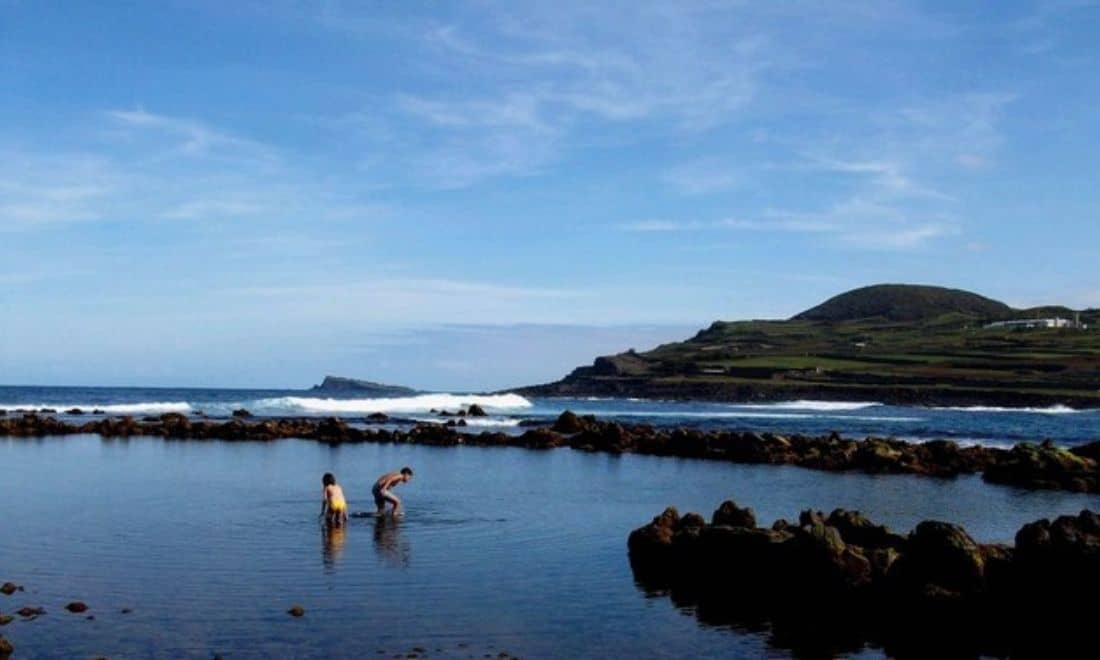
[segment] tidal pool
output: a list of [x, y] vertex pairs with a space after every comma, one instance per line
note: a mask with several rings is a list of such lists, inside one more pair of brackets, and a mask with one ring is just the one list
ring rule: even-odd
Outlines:
[[[1009, 542], [1022, 523], [1100, 506], [1100, 497], [1059, 492], [1032, 492], [985, 484], [977, 477], [943, 480], [906, 476], [876, 476], [633, 455], [619, 457], [561, 449], [541, 452], [520, 449], [361, 444], [332, 447], [309, 441], [239, 443], [72, 437], [0, 440], [0, 580], [23, 584], [27, 591], [0, 597], [0, 612], [9, 613], [24, 606], [44, 606], [49, 613], [32, 621], [17, 620], [0, 630], [16, 647], [16, 657], [365, 657], [403, 657], [418, 648], [425, 657], [655, 656], [787, 656], [762, 634], [705, 625], [664, 598], [648, 598], [635, 583], [626, 554], [626, 536], [669, 504], [708, 515], [727, 497], [754, 508], [762, 525], [806, 509], [855, 508], [901, 532], [929, 517], [959, 523], [981, 542]], [[322, 473], [334, 471], [354, 511], [372, 511], [371, 485], [378, 474], [407, 465], [417, 472], [413, 481], [396, 489], [408, 508], [403, 521], [352, 520], [345, 530], [329, 534], [318, 522]], [[91, 606], [84, 615], [69, 614], [62, 607], [74, 599]], [[307, 610], [299, 620], [285, 613], [295, 603]]]

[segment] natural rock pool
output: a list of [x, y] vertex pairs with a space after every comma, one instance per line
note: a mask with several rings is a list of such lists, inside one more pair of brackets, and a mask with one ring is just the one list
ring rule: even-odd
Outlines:
[[[0, 439], [0, 498], [5, 504], [0, 541], [0, 580], [24, 584], [26, 591], [0, 597], [0, 611], [7, 615], [24, 606], [44, 607], [49, 613], [28, 622], [18, 617], [0, 631], [22, 657], [345, 657], [422, 655], [427, 657], [570, 656], [754, 656], [787, 653], [769, 646], [768, 635], [708, 626], [663, 598], [648, 598], [636, 584], [627, 558], [626, 536], [667, 505], [708, 515], [725, 498], [754, 508], [762, 525], [804, 509], [855, 508], [903, 533], [924, 518], [960, 523], [980, 542], [1008, 542], [1023, 523], [1100, 506], [1100, 496], [1014, 489], [985, 484], [976, 476], [956, 479], [823, 473], [791, 467], [749, 466], [686, 459], [591, 454], [565, 449], [547, 451], [369, 444], [334, 446], [291, 440], [268, 443], [174, 442], [146, 437], [127, 441], [75, 436], [43, 439]], [[378, 474], [407, 465], [416, 469], [415, 479], [398, 489], [408, 515], [397, 523], [354, 518], [344, 531], [328, 535], [317, 520], [323, 472], [334, 471], [354, 512], [374, 509], [369, 488]], [[90, 607], [80, 616], [63, 608], [78, 599]], [[300, 619], [286, 614], [297, 603], [306, 610]]]

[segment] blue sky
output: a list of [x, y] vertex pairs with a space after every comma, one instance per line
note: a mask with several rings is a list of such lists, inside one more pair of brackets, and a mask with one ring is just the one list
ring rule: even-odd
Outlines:
[[715, 319], [786, 317], [848, 288], [879, 282], [929, 283], [965, 288], [1021, 306], [1044, 303], [1099, 307], [1100, 196], [1100, 5], [1075, 1], [971, 3], [843, 2], [402, 3], [266, 2], [65, 3], [0, 1], [0, 382], [30, 384], [305, 386], [332, 372], [435, 388], [488, 389], [553, 379], [595, 355], [682, 337]]

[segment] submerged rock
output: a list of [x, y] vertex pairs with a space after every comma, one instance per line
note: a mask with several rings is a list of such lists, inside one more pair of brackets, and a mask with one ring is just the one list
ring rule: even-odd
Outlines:
[[287, 613], [293, 617], [300, 617], [304, 616], [305, 612], [304, 608], [300, 605], [295, 605], [288, 609]]
[[68, 603], [65, 607], [65, 609], [72, 613], [82, 613], [87, 611], [88, 607], [85, 603], [78, 601]]
[[11, 595], [18, 591], [23, 591], [22, 587], [11, 582], [6, 582], [0, 585], [0, 593], [7, 595]]
[[246, 409], [243, 408], [232, 411], [232, 417], [237, 418], [249, 418], [253, 416], [251, 412]]
[[16, 611], [18, 615], [24, 618], [31, 618], [47, 614], [46, 609], [39, 607], [24, 607]]

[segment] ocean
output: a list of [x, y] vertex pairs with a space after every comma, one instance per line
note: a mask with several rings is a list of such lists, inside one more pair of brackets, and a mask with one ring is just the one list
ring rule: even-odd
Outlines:
[[1022, 441], [1050, 440], [1070, 446], [1100, 439], [1100, 410], [1076, 410], [1062, 406], [1021, 409], [986, 407], [931, 408], [886, 405], [870, 402], [815, 401], [745, 404], [608, 399], [527, 398], [512, 394], [428, 393], [398, 398], [365, 398], [347, 395], [337, 397], [299, 390], [29, 387], [0, 386], [0, 411], [53, 409], [63, 418], [67, 410], [80, 409], [85, 415], [97, 409], [108, 415], [150, 416], [171, 412], [225, 419], [242, 407], [259, 417], [336, 416], [353, 421], [378, 412], [411, 422], [445, 422], [432, 410], [453, 412], [476, 403], [491, 414], [486, 418], [467, 419], [471, 433], [487, 429], [518, 432], [524, 420], [550, 422], [565, 410], [626, 422], [666, 427], [767, 431], [785, 433], [824, 434], [836, 431], [847, 437], [884, 436], [918, 441], [938, 438], [1003, 447]]

